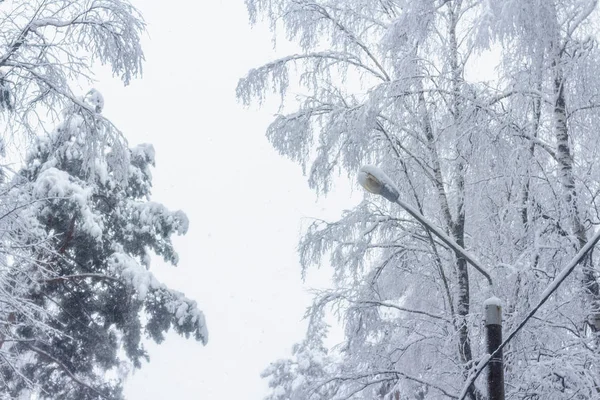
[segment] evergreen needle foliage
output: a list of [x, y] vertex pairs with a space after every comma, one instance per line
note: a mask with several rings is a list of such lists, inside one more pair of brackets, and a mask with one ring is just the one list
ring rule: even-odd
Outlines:
[[148, 357], [141, 342], [146, 337], [160, 343], [169, 329], [206, 344], [208, 337], [204, 316], [193, 300], [159, 282], [150, 271], [151, 255], [160, 256], [168, 264], [177, 265], [178, 257], [171, 240], [173, 235], [184, 235], [188, 228], [188, 219], [182, 211], [170, 211], [163, 205], [150, 200], [155, 153], [150, 143], [131, 147], [121, 132], [103, 116], [104, 97], [93, 88], [83, 97], [74, 96], [68, 82], [89, 78], [94, 60], [106, 64], [126, 83], [141, 72], [143, 57], [139, 38], [145, 26], [137, 10], [124, 0], [35, 0], [24, 2], [0, 2], [0, 91], [1, 121], [5, 132], [1, 149], [13, 158], [20, 148], [13, 143], [26, 142], [29, 149], [22, 166], [15, 171], [5, 164], [0, 170], [0, 399], [121, 399], [124, 379]]

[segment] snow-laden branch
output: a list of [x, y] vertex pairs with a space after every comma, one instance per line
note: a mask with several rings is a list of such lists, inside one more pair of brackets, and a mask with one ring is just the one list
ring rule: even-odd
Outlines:
[[[325, 381], [318, 384], [317, 386], [324, 386], [332, 382], [339, 381], [358, 381], [375, 377], [388, 375], [396, 378], [401, 377], [424, 385], [432, 388], [440, 392], [449, 398], [456, 399], [459, 397], [453, 394], [438, 385], [434, 383], [397, 370], [378, 370], [366, 373], [359, 373], [355, 375], [339, 376], [333, 377]], [[364, 390], [366, 386], [382, 382], [379, 380], [367, 380], [364, 385], [366, 385], [357, 390], [354, 394]], [[347, 399], [351, 397], [345, 397], [342, 399]]]
[[594, 11], [597, 7], [598, 3], [598, 0], [589, 0], [586, 5], [585, 3], [581, 10], [572, 21], [568, 24], [566, 36], [569, 39], [571, 39], [574, 33], [588, 18]]
[[319, 52], [311, 52], [303, 54], [296, 54], [284, 57], [270, 62], [260, 67], [250, 70], [244, 78], [240, 79], [236, 89], [236, 95], [240, 99], [247, 105], [255, 98], [262, 99], [267, 80], [271, 79], [274, 83], [273, 87], [282, 94], [284, 94], [288, 84], [287, 75], [288, 64], [298, 62], [311, 62], [315, 64], [315, 70], [320, 73], [324, 72], [321, 63], [328, 60], [347, 64], [366, 71], [383, 81], [386, 78], [378, 71], [363, 63], [359, 57], [351, 53], [338, 51], [321, 51]]
[[86, 388], [99, 396], [106, 399], [110, 399], [110, 398], [97, 390], [96, 389], [77, 377], [75, 373], [68, 368], [65, 364], [48, 352], [36, 346], [31, 345], [27, 343], [27, 347], [36, 353], [42, 356], [47, 358], [60, 367], [73, 381], [82, 386]]
[[165, 298], [166, 306], [167, 311], [171, 314], [176, 327], [190, 325], [193, 329], [194, 336], [204, 344], [208, 343], [208, 332], [205, 319], [204, 314], [198, 307], [196, 302], [186, 297], [180, 292], [170, 289], [164, 284], [158, 281], [154, 275], [130, 256], [117, 249], [118, 250], [109, 257], [109, 270], [117, 274], [122, 282], [134, 289], [140, 301], [144, 301], [149, 297], [154, 296], [156, 292], [160, 292]]
[[385, 81], [391, 81], [390, 77], [382, 65], [377, 59], [374, 54], [370, 51], [367, 45], [362, 41], [353, 33], [344, 24], [329, 13], [324, 7], [319, 4], [315, 3], [310, 3], [309, 7], [314, 9], [321, 14], [324, 18], [328, 19], [341, 31], [346, 34], [348, 38], [364, 51], [367, 56], [368, 56], [381, 72]]
[[400, 306], [389, 302], [369, 300], [359, 300], [352, 303], [359, 305], [366, 305], [382, 307], [390, 308], [409, 313], [424, 315], [431, 318], [440, 320], [451, 323], [451, 321], [444, 317], [440, 315], [436, 315], [425, 311], [412, 309]]

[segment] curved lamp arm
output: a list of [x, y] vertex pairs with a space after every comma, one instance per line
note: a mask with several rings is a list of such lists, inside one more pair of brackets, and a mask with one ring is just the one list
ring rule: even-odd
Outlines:
[[427, 229], [434, 233], [440, 240], [450, 247], [453, 251], [461, 256], [486, 278], [490, 286], [493, 286], [492, 278], [489, 274], [481, 265], [476, 258], [441, 230], [429, 221], [417, 210], [399, 198], [399, 190], [388, 176], [379, 168], [371, 165], [367, 165], [360, 168], [358, 176], [358, 181], [365, 190], [382, 196], [391, 202], [398, 204]]

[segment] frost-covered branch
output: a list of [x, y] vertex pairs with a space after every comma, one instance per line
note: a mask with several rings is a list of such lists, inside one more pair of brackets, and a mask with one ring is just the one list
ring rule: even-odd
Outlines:
[[386, 302], [372, 301], [364, 300], [366, 301], [359, 301], [355, 303], [359, 305], [363, 304], [367, 305], [391, 308], [401, 311], [415, 314], [419, 314], [427, 316], [434, 319], [444, 320], [442, 321], [450, 322], [448, 319], [442, 316], [429, 313], [424, 311], [411, 309]]
[[57, 365], [74, 381], [78, 384], [86, 388], [102, 398], [109, 399], [109, 397], [100, 392], [80, 379], [63, 363], [58, 359], [49, 353], [33, 345], [27, 344], [27, 347], [36, 353], [42, 355], [50, 360]]

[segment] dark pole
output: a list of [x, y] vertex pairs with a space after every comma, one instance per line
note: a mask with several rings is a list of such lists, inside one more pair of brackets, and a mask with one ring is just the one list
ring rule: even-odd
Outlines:
[[[485, 323], [487, 347], [488, 354], [493, 354], [502, 343], [502, 317], [501, 304], [499, 299], [493, 297], [485, 301]], [[505, 400], [504, 387], [503, 354], [501, 349], [494, 357], [490, 359], [488, 366], [488, 394], [489, 400]]]

